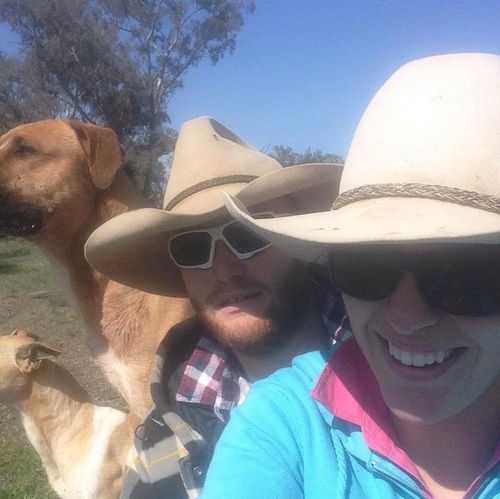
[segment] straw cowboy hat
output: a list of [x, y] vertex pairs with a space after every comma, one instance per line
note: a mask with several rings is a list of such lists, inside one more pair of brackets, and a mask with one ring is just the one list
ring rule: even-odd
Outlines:
[[307, 261], [316, 261], [330, 244], [402, 242], [500, 243], [500, 56], [487, 54], [455, 54], [427, 58], [410, 62], [398, 70], [380, 89], [367, 108], [356, 130], [345, 164], [338, 197], [329, 211], [269, 220], [254, 220], [245, 212], [243, 204], [227, 196], [226, 204], [231, 214], [271, 242], [286, 248], [291, 255]]
[[85, 246], [85, 256], [93, 267], [110, 278], [135, 288], [159, 294], [184, 295], [185, 291], [178, 270], [170, 259], [167, 247], [169, 236], [173, 231], [177, 231], [229, 216], [222, 198], [222, 189], [238, 197], [249, 207], [284, 196], [291, 196], [298, 213], [326, 209], [331, 203], [338, 190], [342, 166], [335, 164], [307, 164], [284, 168], [274, 159], [256, 149], [214, 119], [205, 116], [187, 122], [181, 127], [174, 154], [170, 176], [165, 193], [163, 209], [146, 208], [132, 211], [118, 216], [105, 223], [92, 233]]

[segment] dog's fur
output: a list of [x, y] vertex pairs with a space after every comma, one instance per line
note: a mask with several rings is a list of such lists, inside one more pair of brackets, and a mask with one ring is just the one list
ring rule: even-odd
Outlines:
[[0, 402], [13, 406], [19, 411], [28, 438], [39, 454], [51, 485], [60, 497], [70, 499], [103, 499], [118, 498], [128, 452], [132, 443], [134, 426], [137, 422], [133, 416], [112, 408], [93, 405], [86, 392], [66, 369], [46, 356], [59, 356], [59, 351], [38, 341], [35, 336], [16, 330], [10, 335], [0, 337]]
[[125, 174], [119, 169], [121, 157], [116, 136], [112, 130], [74, 121], [58, 120], [46, 120], [16, 127], [0, 137], [0, 233], [27, 238], [39, 246], [50, 262], [69, 299], [81, 313], [89, 329], [88, 343], [92, 355], [109, 380], [120, 392], [132, 411], [142, 417], [150, 407], [149, 376], [154, 353], [161, 339], [171, 326], [192, 314], [191, 305], [187, 299], [150, 295], [109, 280], [92, 269], [85, 260], [83, 250], [86, 239], [95, 228], [113, 216], [131, 209], [145, 206], [145, 201], [135, 191]]

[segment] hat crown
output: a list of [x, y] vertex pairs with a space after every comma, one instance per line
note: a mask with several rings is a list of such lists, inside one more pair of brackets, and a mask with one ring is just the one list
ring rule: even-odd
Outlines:
[[340, 192], [371, 184], [415, 183], [441, 185], [500, 197], [500, 56], [487, 54], [453, 54], [416, 60], [400, 68], [380, 89], [370, 103], [357, 128], [347, 157], [341, 184]]
[[184, 123], [180, 131], [176, 145], [169, 179], [166, 189], [163, 206], [165, 210], [185, 212], [193, 210], [200, 211], [204, 210], [208, 211], [221, 204], [220, 189], [235, 192], [257, 177], [282, 168], [278, 161], [261, 152], [214, 119], [206, 115]]

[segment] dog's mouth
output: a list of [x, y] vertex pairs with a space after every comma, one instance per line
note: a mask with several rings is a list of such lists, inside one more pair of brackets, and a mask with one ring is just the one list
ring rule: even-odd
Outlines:
[[27, 205], [22, 205], [18, 206], [14, 209], [3, 206], [0, 205], [0, 234], [14, 236], [19, 236], [24, 237], [36, 234], [41, 228], [43, 219], [42, 212], [39, 210]]

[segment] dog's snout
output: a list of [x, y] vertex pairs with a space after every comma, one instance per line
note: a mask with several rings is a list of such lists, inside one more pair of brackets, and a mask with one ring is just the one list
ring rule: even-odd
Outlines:
[[33, 235], [39, 231], [42, 225], [43, 215], [40, 209], [23, 202], [18, 202], [11, 196], [0, 192], [0, 234], [15, 236], [28, 236]]

